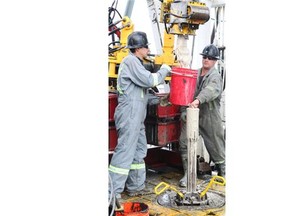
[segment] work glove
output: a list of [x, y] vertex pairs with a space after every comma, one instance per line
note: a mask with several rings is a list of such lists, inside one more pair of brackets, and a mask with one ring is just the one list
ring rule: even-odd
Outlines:
[[161, 68], [159, 69], [166, 69], [170, 72], [171, 71], [171, 67], [170, 66], [166, 64], [162, 64]]
[[156, 105], [160, 103], [160, 101], [158, 97], [150, 93], [146, 94], [148, 95], [148, 104], [151, 105]]
[[169, 102], [169, 94], [166, 95], [161, 97], [160, 98], [160, 106], [166, 107], [167, 106], [172, 104]]
[[182, 111], [181, 113], [181, 117], [180, 115], [182, 121], [185, 122], [187, 121], [187, 112], [186, 111]]

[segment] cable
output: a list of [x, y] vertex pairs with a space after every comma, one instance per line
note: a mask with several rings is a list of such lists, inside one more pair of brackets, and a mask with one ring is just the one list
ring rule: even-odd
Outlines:
[[115, 33], [119, 39], [121, 37], [121, 33], [117, 27], [116, 24], [118, 24], [119, 21], [113, 24], [114, 20], [115, 16], [116, 18], [116, 13], [120, 18], [121, 21], [122, 19], [122, 17], [118, 10], [117, 11], [118, 0], [114, 0], [111, 6], [109, 7], [108, 8], [108, 36], [111, 35], [111, 39], [113, 43], [115, 40]]
[[[116, 202], [114, 197], [115, 195], [114, 196], [114, 191], [112, 179], [110, 175], [110, 173], [108, 173], [109, 175], [110, 190], [110, 194], [108, 195], [110, 195], [108, 203], [108, 209], [111, 205], [111, 202], [112, 204], [112, 209], [110, 215], [111, 216], [113, 216], [115, 210]], [[113, 201], [113, 204], [112, 202]]]

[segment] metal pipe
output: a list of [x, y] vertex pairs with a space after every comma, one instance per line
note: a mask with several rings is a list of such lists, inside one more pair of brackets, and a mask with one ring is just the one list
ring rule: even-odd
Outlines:
[[155, 2], [154, 0], [146, 0], [149, 12], [150, 20], [151, 20], [151, 24], [153, 32], [154, 39], [156, 48], [157, 55], [162, 55], [163, 53], [162, 49], [163, 45], [161, 33], [160, 26], [159, 24], [157, 12]]
[[188, 154], [188, 160], [187, 177], [188, 175], [187, 184], [187, 192], [190, 193], [196, 193], [197, 168], [197, 156], [196, 152], [197, 143], [199, 139], [199, 108], [189, 108], [191, 107], [187, 108], [187, 119], [186, 123], [187, 125], [187, 129], [186, 134], [187, 132], [188, 146], [187, 145], [188, 149], [187, 148]]
[[195, 39], [195, 35], [192, 35], [192, 39], [193, 37], [192, 41], [191, 56], [191, 58], [189, 68], [191, 69], [192, 68], [192, 64], [194, 53]]
[[125, 8], [124, 16], [128, 16], [130, 19], [131, 17], [134, 5], [135, 0], [129, 0], [126, 5], [126, 10]]

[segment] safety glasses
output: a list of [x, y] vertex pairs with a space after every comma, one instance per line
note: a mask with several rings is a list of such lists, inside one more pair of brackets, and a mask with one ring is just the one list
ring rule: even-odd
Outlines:
[[208, 58], [210, 60], [217, 60], [217, 59], [210, 57], [206, 56], [203, 56], [203, 59], [207, 59]]

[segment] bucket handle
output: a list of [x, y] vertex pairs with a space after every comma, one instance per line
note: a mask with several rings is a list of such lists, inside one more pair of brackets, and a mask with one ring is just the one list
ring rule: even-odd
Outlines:
[[184, 76], [191, 77], [195, 77], [195, 75], [185, 74], [180, 73], [172, 71], [170, 71], [170, 73], [179, 75]]

